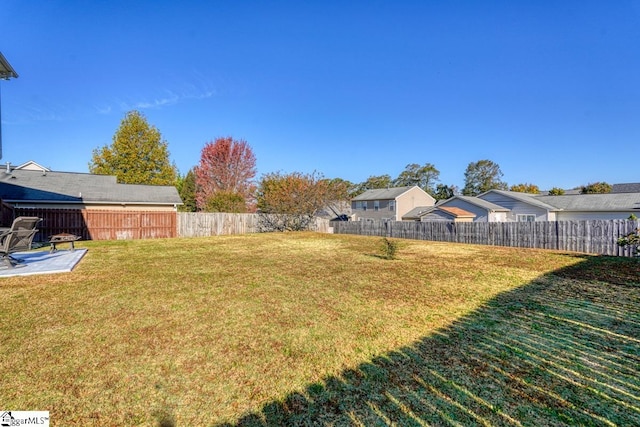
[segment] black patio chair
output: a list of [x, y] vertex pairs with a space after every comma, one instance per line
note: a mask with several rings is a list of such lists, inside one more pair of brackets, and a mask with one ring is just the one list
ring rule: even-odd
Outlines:
[[35, 234], [39, 231], [35, 228], [42, 218], [34, 217], [19, 217], [14, 220], [10, 229], [0, 234], [0, 266], [4, 265], [5, 267], [12, 268], [18, 266], [21, 261], [11, 256], [11, 254], [16, 252], [30, 250]]

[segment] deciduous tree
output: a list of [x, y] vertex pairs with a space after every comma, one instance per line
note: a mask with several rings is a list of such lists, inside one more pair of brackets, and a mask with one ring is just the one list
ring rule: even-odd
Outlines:
[[278, 172], [264, 175], [258, 184], [257, 195], [257, 205], [260, 215], [260, 226], [263, 231], [294, 231], [305, 230], [309, 228], [316, 214], [319, 210], [344, 198], [346, 194], [344, 183], [327, 179], [317, 173], [307, 174], [296, 172], [285, 174]]
[[415, 163], [407, 165], [404, 171], [400, 173], [398, 177], [394, 180], [393, 185], [398, 187], [407, 186], [417, 186], [421, 188], [426, 192], [434, 196], [436, 190], [435, 187], [436, 183], [439, 179], [439, 172], [434, 165], [430, 163], [426, 163], [422, 166]]
[[355, 192], [357, 191], [358, 185], [351, 182], [347, 180], [340, 178], [335, 178], [328, 180], [330, 181], [330, 185], [335, 186], [336, 190], [341, 196], [341, 200], [349, 201], [351, 198], [355, 197]]
[[[253, 180], [256, 174], [256, 159], [251, 148], [245, 140], [235, 140], [230, 137], [225, 137], [206, 144], [202, 150], [199, 165], [195, 168], [196, 182], [196, 198], [198, 209], [203, 210], [214, 210], [234, 208], [233, 212], [244, 212], [253, 210], [253, 205], [255, 186]], [[240, 199], [244, 200], [244, 208], [238, 203]]]
[[604, 194], [612, 192], [612, 185], [605, 182], [596, 182], [594, 183], [589, 183], [588, 185], [581, 187], [581, 194]]
[[477, 162], [471, 162], [468, 166], [465, 172], [465, 186], [462, 191], [463, 195], [470, 196], [475, 196], [490, 190], [493, 189], [507, 190], [507, 184], [500, 179], [503, 175], [498, 164], [490, 160], [481, 160]]
[[243, 213], [248, 212], [248, 204], [244, 197], [237, 193], [234, 192], [218, 191], [207, 199], [203, 210], [209, 212]]
[[391, 176], [387, 174], [376, 176], [371, 176], [365, 181], [356, 185], [352, 194], [352, 198], [368, 190], [373, 189], [387, 188], [393, 186], [393, 182]]
[[561, 188], [557, 187], [553, 187], [548, 193], [550, 195], [563, 195], [565, 194], [565, 190]]
[[89, 164], [90, 173], [108, 175], [115, 175], [119, 183], [162, 185], [175, 185], [178, 174], [175, 165], [170, 162], [167, 142], [163, 140], [159, 130], [154, 126], [149, 125], [144, 115], [136, 110], [127, 113], [115, 134], [111, 146], [105, 146], [93, 150], [92, 159]]
[[521, 183], [523, 184], [518, 184], [510, 186], [510, 191], [534, 194], [540, 194], [539, 187], [533, 184], [527, 183]]

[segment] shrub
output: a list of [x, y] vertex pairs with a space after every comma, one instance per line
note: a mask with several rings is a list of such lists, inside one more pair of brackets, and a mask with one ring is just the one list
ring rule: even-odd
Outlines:
[[380, 248], [383, 258], [390, 260], [395, 259], [397, 252], [399, 248], [399, 244], [398, 242], [385, 237], [381, 239]]
[[612, 192], [612, 185], [605, 182], [597, 182], [595, 183], [591, 183], [586, 186], [581, 187], [581, 194], [604, 194]]
[[636, 229], [636, 230], [617, 240], [617, 244], [622, 247], [626, 247], [628, 246], [632, 248], [632, 252], [634, 256], [640, 256], [640, 250], [639, 252], [640, 242], [640, 228]]
[[555, 187], [548, 191], [549, 196], [550, 195], [564, 195], [565, 193], [564, 189], [557, 187]]

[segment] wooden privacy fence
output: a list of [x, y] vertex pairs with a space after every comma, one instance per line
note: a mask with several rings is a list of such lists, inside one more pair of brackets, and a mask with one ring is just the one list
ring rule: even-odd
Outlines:
[[[252, 213], [237, 214], [233, 213], [209, 213], [199, 212], [195, 213], [179, 212], [177, 215], [178, 229], [177, 233], [179, 237], [200, 237], [220, 235], [240, 234], [255, 233], [259, 232], [259, 215]], [[330, 232], [330, 223], [327, 219], [317, 218], [311, 228], [315, 231], [327, 233]]]
[[258, 219], [258, 215], [254, 214], [201, 213], [179, 212], [177, 218], [178, 229], [177, 234], [181, 237], [202, 237], [218, 235], [239, 234], [244, 234], [257, 232]]
[[81, 236], [83, 240], [108, 240], [162, 238], [176, 237], [176, 212], [150, 211], [121, 211], [99, 210], [64, 209], [13, 208], [13, 217], [24, 216], [36, 216], [44, 219], [38, 226], [39, 232], [36, 236], [36, 241], [46, 241], [50, 235], [62, 233], [69, 233]]
[[617, 245], [617, 240], [640, 227], [640, 220], [577, 220], [575, 221], [541, 222], [480, 222], [456, 223], [439, 221], [427, 222], [393, 221], [375, 221], [331, 222], [334, 232], [341, 234], [353, 234], [463, 243], [529, 248], [553, 249], [563, 251], [571, 251], [605, 255], [624, 256], [632, 256], [631, 248], [622, 248]]

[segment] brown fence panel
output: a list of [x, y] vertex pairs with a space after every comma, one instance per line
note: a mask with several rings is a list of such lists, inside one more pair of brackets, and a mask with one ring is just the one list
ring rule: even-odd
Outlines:
[[176, 237], [176, 212], [142, 211], [133, 211], [129, 212], [115, 211], [83, 210], [83, 216], [92, 240], [123, 240], [138, 239], [167, 238]]
[[62, 209], [22, 208], [15, 208], [13, 213], [14, 217], [23, 216], [38, 216], [44, 220], [38, 226], [40, 231], [36, 236], [36, 241], [47, 241], [49, 236], [61, 233], [69, 233], [81, 236], [83, 240], [104, 240], [166, 238], [176, 236], [176, 212], [148, 211], [119, 211], [97, 210]]
[[0, 226], [6, 227], [10, 226], [14, 218], [14, 207], [0, 200]]
[[[13, 217], [26, 216], [36, 216], [43, 219], [38, 225], [39, 232], [36, 235], [35, 240], [40, 242], [48, 240], [50, 236], [62, 233], [69, 233], [81, 236], [83, 240], [91, 239], [82, 215], [82, 211], [78, 209], [53, 209], [31, 208], [14, 208]], [[7, 224], [10, 225], [12, 220]]]

